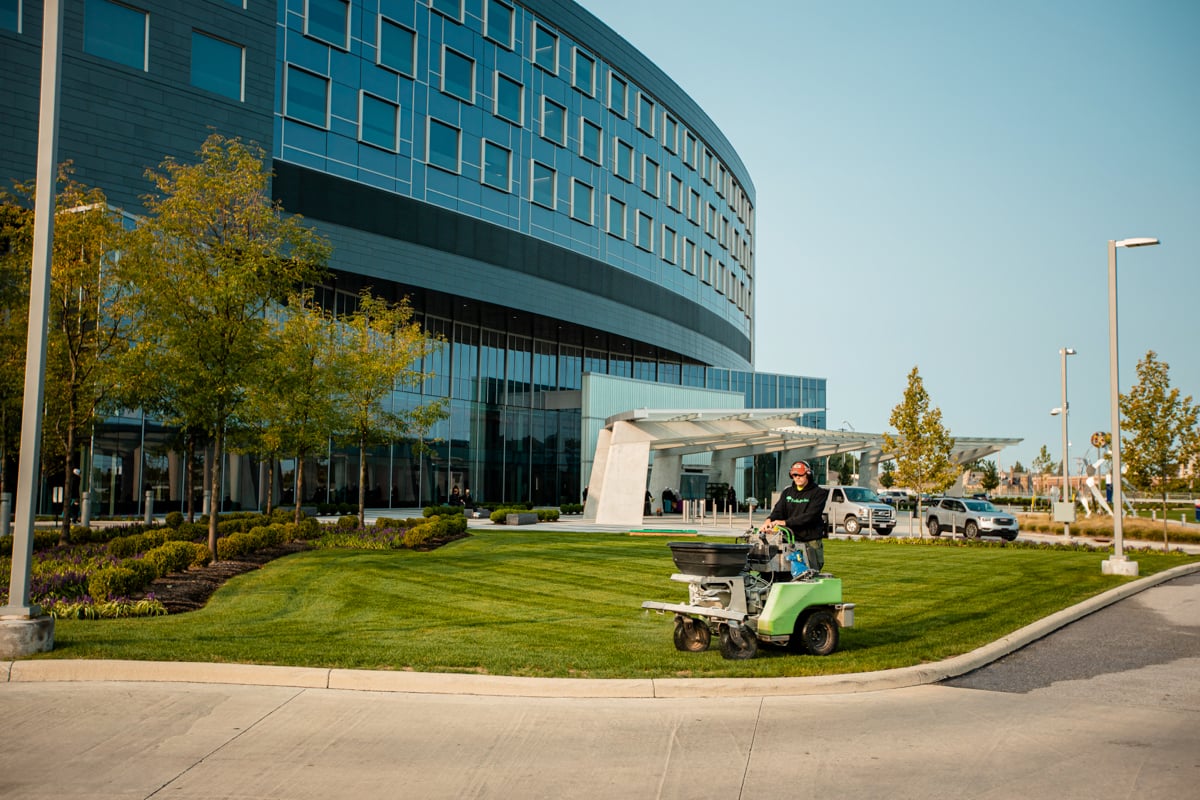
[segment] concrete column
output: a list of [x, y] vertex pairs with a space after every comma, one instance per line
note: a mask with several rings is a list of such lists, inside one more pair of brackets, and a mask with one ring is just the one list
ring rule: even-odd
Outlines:
[[85, 527], [90, 527], [91, 507], [91, 491], [86, 491], [81, 493], [80, 503], [81, 509], [80, 524]]
[[153, 490], [146, 490], [144, 494], [144, 523], [149, 524], [153, 522], [154, 495]]
[[656, 452], [653, 462], [650, 466], [649, 490], [656, 503], [655, 508], [661, 508], [662, 493], [665, 488], [670, 488], [678, 491], [680, 487], [680, 478], [682, 466], [682, 456], [665, 456]]
[[644, 499], [647, 488], [647, 473], [649, 462], [650, 436], [631, 423], [619, 421], [613, 424], [611, 433], [606, 437], [603, 432], [598, 439], [597, 450], [593, 468], [593, 480], [590, 484], [588, 506], [592, 511], [594, 495], [595, 523], [638, 526], [642, 523]]
[[879, 486], [878, 477], [878, 471], [879, 459], [882, 454], [881, 450], [872, 448], [862, 451], [859, 457], [859, 476], [858, 485], [878, 490]]
[[0, 537], [11, 536], [12, 495], [9, 493], [0, 494]]

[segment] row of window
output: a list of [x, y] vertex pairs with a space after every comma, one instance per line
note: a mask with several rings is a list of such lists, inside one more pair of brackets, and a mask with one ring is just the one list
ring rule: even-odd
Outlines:
[[[110, 0], [86, 0], [84, 7], [83, 34], [83, 51], [89, 54], [146, 72], [150, 71], [149, 51], [150, 17], [147, 11]], [[192, 29], [190, 46], [190, 82], [192, 86], [218, 94], [240, 102], [244, 100], [245, 47], [208, 32]], [[23, 33], [23, 5], [21, 0], [0, 0], [0, 28]], [[235, 7], [244, 8], [243, 0], [229, 0]]]
[[[699, 226], [740, 264], [749, 264], [750, 240], [732, 227], [728, 216], [720, 215], [713, 204], [704, 202], [696, 188], [685, 189], [680, 177], [668, 171], [664, 184], [660, 165], [647, 154], [641, 157], [641, 189], [656, 199], [665, 185], [667, 206], [686, 215], [688, 220]], [[286, 74], [284, 115], [322, 128], [328, 127], [330, 80], [289, 64]], [[393, 152], [398, 152], [401, 108], [397, 104], [360, 90], [359, 95], [359, 141]], [[458, 128], [431, 118], [428, 124], [426, 162], [435, 167], [458, 174], [461, 168], [461, 134]], [[511, 192], [511, 149], [485, 140], [481, 157], [483, 183], [501, 191]], [[560, 144], [566, 141], [565, 120], [566, 108], [544, 97], [542, 136]], [[634, 184], [636, 161], [634, 147], [614, 136], [612, 158], [615, 175]], [[586, 159], [600, 165], [601, 130], [593, 122], [580, 118], [580, 154]], [[553, 198], [535, 169], [531, 200], [554, 209]], [[496, 113], [502, 117], [501, 105], [498, 91]], [[497, 72], [497, 86], [508, 80]], [[576, 219], [591, 223], [590, 214]], [[518, 93], [515, 108], [519, 109], [521, 100]]]
[[[702, 141], [684, 127], [665, 109], [659, 114], [656, 101], [610, 69], [608, 73], [608, 107], [613, 113], [628, 119], [630, 98], [636, 96], [636, 128], [657, 142], [677, 156], [723, 198], [749, 231], [753, 229], [753, 210], [731, 173]], [[376, 64], [406, 76], [416, 77], [417, 32], [380, 13], [376, 18]], [[349, 50], [351, 0], [308, 0], [303, 33], [342, 50]], [[288, 92], [284, 114], [320, 127], [328, 127], [327, 79], [310, 72], [295, 78], [304, 84], [294, 96]], [[444, 44], [439, 59], [442, 92], [473, 105], [477, 95], [475, 59]], [[373, 119], [360, 123], [367, 134], [359, 139], [394, 152], [398, 149], [399, 106], [384, 99], [365, 94], [362, 106]], [[497, 69], [492, 78], [493, 115], [519, 126], [525, 126], [525, 86]], [[515, 47], [516, 11], [504, 0], [486, 0], [483, 36], [510, 51]], [[532, 22], [531, 59], [536, 66], [556, 76], [559, 71], [559, 35], [538, 19]], [[564, 105], [543, 95], [540, 106], [540, 136], [561, 146], [567, 146], [568, 112]], [[591, 97], [597, 96], [598, 60], [576, 45], [572, 51], [571, 86]], [[579, 155], [594, 164], [603, 165], [603, 128], [592, 120], [579, 118]], [[634, 146], [614, 136], [612, 151], [613, 173], [631, 183], [636, 182]], [[728, 220], [719, 227], [714, 219], [704, 229], [746, 265], [751, 244], [730, 241]], [[647, 154], [643, 158], [642, 189], [652, 196], [660, 197], [660, 164]], [[460, 24], [465, 20], [462, 0], [430, 0], [430, 9]], [[682, 179], [673, 175], [667, 189], [672, 208], [682, 210]], [[699, 203], [700, 193], [691, 188], [693, 206]], [[698, 209], [688, 218], [700, 225]]]

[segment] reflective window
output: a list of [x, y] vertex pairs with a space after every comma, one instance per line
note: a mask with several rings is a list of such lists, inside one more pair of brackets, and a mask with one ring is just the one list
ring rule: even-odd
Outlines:
[[609, 108], [622, 117], [626, 117], [628, 112], [628, 85], [624, 80], [614, 73], [610, 73], [609, 78]]
[[305, 19], [305, 34], [329, 43], [343, 49], [348, 49], [349, 17], [350, 0], [306, 0]]
[[624, 239], [626, 235], [626, 205], [617, 198], [610, 196], [608, 206], [607, 231], [613, 236]]
[[584, 158], [597, 164], [601, 163], [602, 144], [601, 139], [601, 127], [585, 119], [581, 119], [580, 154]]
[[652, 196], [657, 197], [659, 194], [659, 164], [649, 157], [645, 157], [643, 168], [643, 190]]
[[653, 222], [652, 218], [644, 213], [639, 211], [637, 214], [637, 238], [636, 245], [640, 248], [652, 252], [654, 248], [653, 235]]
[[595, 95], [595, 60], [588, 54], [576, 48], [574, 52], [573, 86], [591, 97]]
[[535, 21], [533, 35], [534, 64], [552, 73], [557, 74], [558, 50], [558, 37], [540, 24]]
[[147, 70], [148, 13], [106, 0], [87, 0], [85, 6], [84, 29], [84, 51], [137, 69]]
[[675, 231], [671, 227], [664, 226], [662, 232], [662, 258], [669, 263], [674, 264], [677, 259], [677, 236]]
[[434, 10], [456, 21], [461, 21], [462, 17], [462, 0], [430, 0], [430, 7]]
[[470, 103], [474, 103], [474, 60], [448, 48], [443, 48], [443, 64], [442, 91]]
[[573, 178], [572, 183], [572, 199], [571, 216], [575, 219], [589, 224], [593, 223], [593, 188]]
[[285, 115], [292, 118], [323, 128], [327, 127], [328, 113], [328, 79], [290, 65], [287, 67]]
[[429, 121], [427, 162], [431, 165], [455, 173], [459, 172], [460, 156], [460, 131], [456, 128], [432, 118]]
[[693, 224], [700, 224], [700, 213], [701, 199], [699, 193], [694, 189], [689, 189], [687, 217]]
[[492, 142], [485, 141], [483, 145], [483, 166], [482, 183], [506, 192], [510, 191], [511, 169], [511, 151]]
[[244, 49], [240, 46], [193, 30], [191, 45], [191, 84], [199, 88], [214, 92], [239, 101], [244, 99], [243, 92]]
[[395, 152], [398, 146], [399, 105], [362, 92], [361, 100], [359, 140]]
[[510, 49], [513, 47], [514, 26], [514, 12], [513, 7], [499, 0], [488, 0], [487, 7], [486, 30], [486, 36]]
[[682, 269], [690, 274], [695, 274], [696, 270], [696, 244], [686, 237], [683, 241]]
[[663, 143], [666, 149], [672, 153], [676, 153], [678, 146], [678, 122], [669, 114], [664, 114], [663, 119]]
[[0, 29], [4, 29], [21, 33], [21, 10], [22, 0], [0, 0]]
[[639, 97], [637, 127], [644, 132], [652, 136], [655, 134], [655, 104], [648, 96], [643, 93], [639, 93]]
[[532, 164], [531, 177], [531, 200], [535, 203], [551, 209], [556, 208], [556, 170], [535, 160]]
[[691, 133], [685, 131], [684, 136], [684, 151], [682, 155], [685, 163], [694, 170], [696, 167], [696, 152], [697, 140]]
[[669, 207], [677, 211], [681, 210], [681, 199], [683, 191], [682, 181], [678, 176], [669, 173], [667, 183], [667, 203]]
[[541, 135], [545, 138], [558, 144], [566, 146], [566, 108], [543, 96], [542, 127]]
[[406, 75], [414, 75], [416, 33], [385, 17], [380, 16], [379, 21], [379, 43], [376, 60], [378, 64]]
[[518, 82], [500, 73], [496, 73], [495, 102], [494, 114], [518, 125], [523, 125], [523, 97], [524, 87]]
[[632, 146], [618, 139], [614, 139], [614, 161], [613, 168], [616, 175], [621, 178], [629, 182], [633, 182], [633, 166], [634, 152]]

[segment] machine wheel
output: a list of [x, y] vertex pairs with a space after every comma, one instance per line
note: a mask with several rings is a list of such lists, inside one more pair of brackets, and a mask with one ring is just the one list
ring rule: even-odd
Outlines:
[[969, 521], [965, 524], [964, 531], [964, 536], [968, 539], [973, 540], [979, 538], [979, 529], [977, 523], [973, 521]]
[[817, 609], [803, 618], [789, 643], [789, 648], [795, 652], [800, 652], [818, 656], [828, 655], [837, 649], [839, 638], [839, 627], [833, 613], [826, 609]]
[[858, 534], [860, 532], [861, 528], [860, 522], [856, 516], [850, 515], [845, 518], [844, 523], [844, 527], [847, 534], [852, 535]]
[[927, 524], [928, 531], [932, 537], [936, 537], [940, 536], [940, 528], [936, 518], [930, 518]]
[[890, 527], [884, 527], [875, 529], [878, 535], [886, 536], [891, 534], [894, 528]]
[[729, 660], [745, 660], [754, 658], [758, 649], [757, 639], [752, 631], [743, 626], [722, 625], [719, 639], [721, 656]]
[[701, 652], [709, 649], [711, 638], [711, 632], [707, 624], [688, 617], [676, 617], [673, 639], [677, 650], [687, 652]]

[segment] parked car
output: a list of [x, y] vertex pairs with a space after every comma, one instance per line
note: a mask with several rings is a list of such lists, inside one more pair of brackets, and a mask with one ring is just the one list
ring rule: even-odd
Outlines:
[[898, 490], [885, 490], [878, 493], [879, 500], [894, 507], [898, 507], [909, 500], [909, 496], [906, 492]]
[[1016, 517], [998, 509], [989, 501], [970, 498], [945, 497], [930, 505], [924, 520], [927, 529], [932, 536], [939, 536], [942, 532], [961, 533], [968, 539], [975, 539], [982, 535], [1001, 537], [1008, 541], [1016, 539], [1019, 531]]
[[829, 532], [833, 532], [839, 524], [843, 526], [846, 533], [852, 535], [860, 533], [865, 527], [880, 535], [889, 535], [896, 525], [895, 509], [881, 501], [874, 491], [864, 486], [827, 486], [829, 492], [825, 507], [826, 527]]

